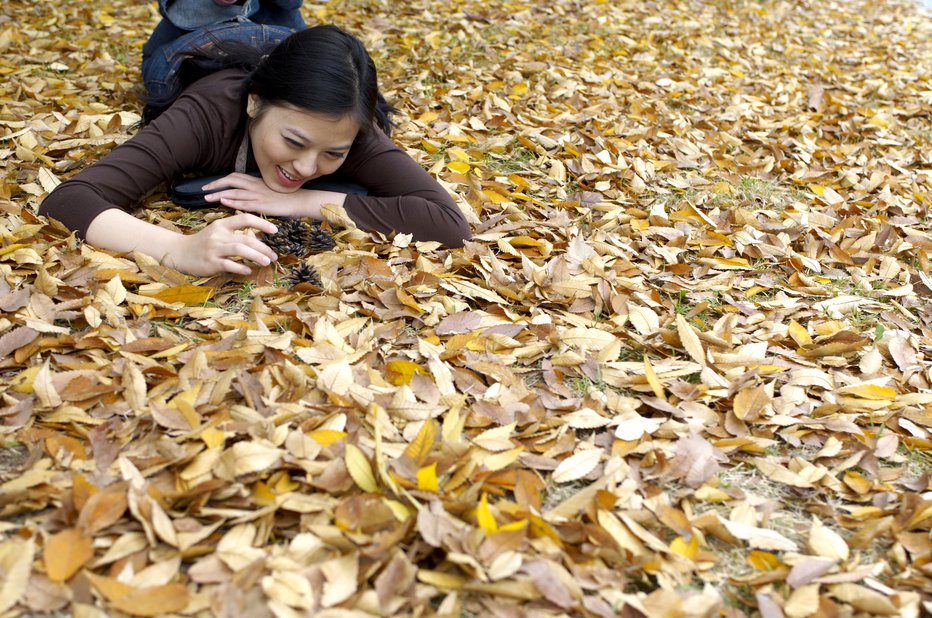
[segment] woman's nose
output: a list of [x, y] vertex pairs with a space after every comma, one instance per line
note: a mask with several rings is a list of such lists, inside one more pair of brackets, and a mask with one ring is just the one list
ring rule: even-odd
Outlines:
[[313, 177], [317, 171], [317, 158], [316, 154], [302, 157], [298, 159], [294, 162], [295, 171], [303, 177], [307, 179]]

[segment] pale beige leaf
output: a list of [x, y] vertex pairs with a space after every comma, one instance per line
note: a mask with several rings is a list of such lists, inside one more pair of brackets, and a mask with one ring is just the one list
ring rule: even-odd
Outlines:
[[23, 539], [14, 538], [0, 541], [0, 571], [3, 575], [0, 579], [0, 614], [12, 608], [22, 597], [25, 592], [31, 574], [35, 550], [35, 543], [33, 538]]
[[556, 483], [564, 483], [574, 481], [584, 477], [594, 470], [600, 461], [602, 453], [601, 449], [588, 448], [580, 451], [560, 462], [552, 475], [552, 480]]
[[810, 548], [816, 555], [827, 558], [844, 562], [849, 558], [849, 547], [843, 538], [837, 533], [824, 525], [820, 520], [813, 518], [808, 537], [808, 544]]
[[819, 584], [812, 584], [800, 587], [794, 590], [787, 601], [784, 607], [784, 612], [787, 618], [805, 618], [812, 615], [818, 610], [819, 604]]
[[365, 455], [358, 447], [348, 442], [345, 446], [345, 464], [350, 475], [358, 486], [365, 491], [370, 492], [374, 492], [378, 490], [378, 485], [371, 466]]
[[354, 382], [351, 366], [348, 361], [344, 359], [333, 363], [322, 368], [319, 372], [317, 378], [317, 387], [324, 391], [332, 392], [338, 395], [346, 395]]
[[719, 520], [732, 535], [739, 539], [747, 541], [751, 547], [767, 550], [790, 551], [798, 551], [796, 543], [775, 531], [769, 529], [761, 528], [727, 520], [719, 516]]
[[231, 449], [235, 474], [240, 475], [252, 473], [270, 469], [280, 461], [283, 451], [267, 442], [255, 440], [251, 441], [236, 442]]
[[675, 321], [677, 329], [681, 342], [689, 355], [693, 360], [701, 365], [705, 366], [706, 362], [704, 349], [700, 340], [694, 328], [690, 325], [682, 314], [677, 313]]

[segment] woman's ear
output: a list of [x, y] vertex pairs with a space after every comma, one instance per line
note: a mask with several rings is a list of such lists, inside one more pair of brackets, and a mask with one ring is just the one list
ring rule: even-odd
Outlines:
[[249, 94], [247, 98], [247, 115], [253, 119], [257, 117], [258, 111], [260, 107], [260, 100], [257, 94]]

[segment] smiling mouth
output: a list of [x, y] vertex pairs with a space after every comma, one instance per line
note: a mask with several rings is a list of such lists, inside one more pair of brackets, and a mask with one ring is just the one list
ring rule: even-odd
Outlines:
[[277, 166], [279, 173], [284, 180], [288, 181], [289, 184], [299, 184], [305, 182], [301, 178], [297, 178], [288, 173], [285, 169], [280, 166]]

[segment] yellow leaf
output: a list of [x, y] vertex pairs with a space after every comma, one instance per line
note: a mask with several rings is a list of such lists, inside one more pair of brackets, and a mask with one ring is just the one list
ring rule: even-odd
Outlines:
[[698, 536], [693, 533], [688, 541], [681, 536], [674, 539], [670, 544], [670, 550], [674, 553], [685, 557], [691, 560], [694, 560], [698, 552], [699, 544]]
[[773, 288], [762, 286], [753, 286], [745, 292], [745, 298], [750, 298], [756, 295], [769, 290]]
[[214, 287], [207, 286], [187, 285], [180, 285], [167, 288], [149, 296], [168, 303], [175, 303], [180, 302], [186, 305], [200, 305], [204, 303], [212, 297], [216, 290]]
[[404, 504], [396, 500], [385, 498], [381, 500], [392, 512], [396, 519], [402, 522], [406, 521], [411, 514], [411, 510]]
[[310, 432], [309, 436], [323, 447], [327, 447], [348, 435], [345, 432], [328, 429], [319, 429]]
[[439, 490], [439, 485], [436, 470], [436, 463], [431, 464], [431, 465], [420, 468], [416, 473], [417, 481], [418, 490], [435, 492]]
[[201, 434], [201, 438], [208, 448], [215, 448], [223, 446], [225, 439], [225, 432], [214, 427], [207, 427]]
[[10, 382], [12, 390], [18, 393], [28, 394], [32, 392], [33, 388], [33, 384], [36, 376], [42, 367], [39, 365], [35, 365], [24, 370], [15, 376]]
[[794, 320], [791, 320], [788, 326], [788, 331], [790, 335], [799, 347], [812, 344], [814, 342], [805, 327], [804, 327]]
[[757, 570], [762, 571], [772, 571], [778, 568], [782, 563], [780, 559], [773, 553], [759, 550], [751, 550], [748, 555], [747, 560], [750, 565]]
[[508, 178], [510, 182], [521, 189], [529, 187], [531, 183], [524, 178], [516, 174], [509, 174]]
[[872, 482], [856, 471], [849, 470], [845, 472], [842, 480], [847, 486], [860, 495], [865, 495], [872, 489]]
[[86, 563], [93, 557], [92, 539], [78, 528], [69, 528], [58, 533], [49, 538], [45, 545], [44, 558], [48, 578], [55, 582], [64, 582], [70, 578]]
[[713, 260], [722, 267], [726, 267], [730, 269], [747, 269], [751, 267], [747, 259], [738, 257], [724, 258], [717, 257]]
[[386, 379], [391, 383], [397, 386], [408, 384], [415, 374], [420, 375], [428, 375], [427, 370], [419, 364], [408, 360], [394, 360], [385, 364], [386, 374]]
[[264, 482], [260, 481], [253, 486], [252, 493], [252, 499], [254, 503], [259, 506], [267, 506], [275, 504], [275, 495], [268, 486]]
[[895, 389], [875, 384], [862, 384], [860, 385], [845, 387], [838, 389], [838, 394], [853, 395], [864, 399], [884, 401], [896, 399], [898, 394]]
[[276, 495], [283, 495], [298, 490], [301, 486], [299, 483], [295, 482], [287, 472], [279, 471], [272, 476], [269, 480], [269, 485]]
[[348, 442], [345, 446], [345, 464], [350, 475], [358, 486], [365, 491], [370, 492], [374, 492], [378, 491], [378, 486], [372, 469], [368, 460], [362, 451], [358, 447]]
[[515, 84], [512, 88], [512, 93], [519, 95], [524, 94], [528, 92], [529, 88], [528, 84], [523, 82]]
[[656, 374], [648, 357], [644, 355], [645, 376], [655, 395], [661, 400], [666, 401], [666, 398], [661, 384]]
[[532, 513], [529, 515], [530, 527], [530, 532], [534, 537], [541, 538], [545, 537], [548, 538], [558, 546], [562, 546], [562, 542], [556, 530], [545, 520], [540, 516]]
[[395, 287], [395, 294], [399, 301], [406, 306], [420, 313], [424, 313], [425, 310], [417, 303], [413, 296], [400, 287]]
[[447, 164], [447, 168], [455, 172], [463, 174], [467, 173], [471, 170], [471, 166], [467, 163], [460, 161], [453, 161]]
[[494, 517], [488, 504], [487, 493], [483, 492], [481, 496], [479, 504], [476, 509], [477, 520], [480, 527], [489, 535], [497, 531], [498, 527]]
[[446, 152], [455, 160], [468, 163], [470, 160], [470, 156], [466, 152], [461, 149], [457, 148], [449, 148]]
[[422, 424], [417, 434], [412, 442], [405, 448], [404, 455], [413, 461], [418, 465], [422, 464], [428, 455], [436, 440], [438, 429], [438, 423], [433, 419], [426, 419]]
[[528, 519], [524, 518], [519, 520], [506, 524], [500, 527], [498, 531], [500, 532], [511, 531], [515, 531], [520, 530], [528, 526]]
[[486, 189], [481, 192], [492, 202], [496, 204], [506, 203], [510, 200], [499, 192], [490, 189]]

